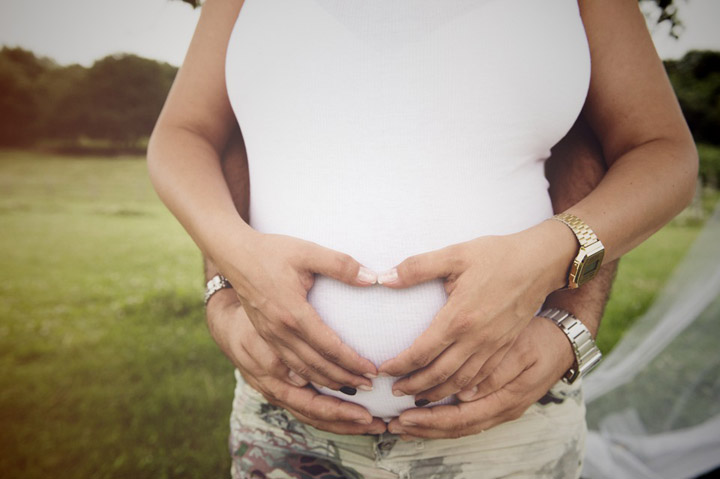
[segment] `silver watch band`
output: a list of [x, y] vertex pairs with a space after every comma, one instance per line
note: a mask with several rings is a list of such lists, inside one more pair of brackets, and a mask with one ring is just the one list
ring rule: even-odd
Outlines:
[[573, 366], [566, 373], [562, 380], [571, 385], [579, 377], [584, 376], [600, 362], [602, 355], [601, 351], [597, 347], [589, 331], [578, 318], [566, 311], [555, 308], [552, 308], [541, 311], [538, 315], [549, 319], [559, 326], [568, 338], [573, 348], [576, 360]]
[[215, 274], [206, 284], [206, 289], [204, 295], [204, 301], [205, 307], [213, 295], [219, 291], [226, 288], [232, 288], [231, 284], [225, 277], [220, 274]]

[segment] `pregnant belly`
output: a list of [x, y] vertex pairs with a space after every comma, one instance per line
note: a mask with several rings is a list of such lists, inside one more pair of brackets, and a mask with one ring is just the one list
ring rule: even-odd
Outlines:
[[[319, 275], [307, 298], [327, 325], [336, 331], [342, 340], [360, 354], [378, 366], [383, 362], [396, 356], [405, 349], [427, 328], [437, 312], [445, 304], [446, 296], [441, 280], [435, 280], [402, 290], [395, 290], [377, 285], [365, 288], [353, 287]], [[415, 407], [413, 396], [395, 397], [392, 393], [392, 386], [399, 378], [381, 377], [373, 380], [373, 391], [358, 391], [354, 397], [318, 386], [320, 392], [362, 405], [374, 416], [389, 420], [407, 409]], [[451, 397], [443, 402], [452, 402]]]

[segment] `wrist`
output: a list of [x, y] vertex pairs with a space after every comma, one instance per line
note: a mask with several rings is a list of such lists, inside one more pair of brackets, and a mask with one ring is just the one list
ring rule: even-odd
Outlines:
[[239, 216], [236, 215], [232, 218], [218, 218], [210, 221], [203, 229], [196, 239], [198, 245], [203, 252], [222, 274], [229, 275], [231, 271], [226, 271], [227, 266], [221, 259], [228, 257], [236, 257], [242, 260], [251, 256], [252, 245], [261, 234], [242, 220]]
[[239, 305], [240, 302], [236, 294], [232, 288], [224, 288], [214, 293], [206, 305], [206, 319], [210, 321], [218, 317], [228, 308], [234, 305]]
[[563, 380], [567, 383], [571, 384], [588, 373], [600, 362], [602, 355], [591, 336], [590, 332], [581, 321], [570, 313], [566, 311], [558, 309], [545, 309], [537, 315], [546, 319], [550, 322], [554, 323], [561, 332], [565, 335], [567, 340], [571, 346], [574, 358], [572, 365], [563, 376]]
[[583, 323], [590, 332], [594, 339], [597, 335], [598, 331], [607, 298], [606, 294], [600, 297], [591, 288], [567, 289], [554, 292], [547, 297], [542, 307], [542, 311], [553, 308], [564, 310], [581, 319]]
[[548, 219], [523, 232], [526, 236], [523, 241], [527, 245], [532, 245], [529, 261], [539, 266], [535, 276], [542, 282], [546, 296], [553, 292], [566, 287], [568, 280], [568, 273], [570, 266], [578, 251], [578, 243], [572, 231], [560, 222]]

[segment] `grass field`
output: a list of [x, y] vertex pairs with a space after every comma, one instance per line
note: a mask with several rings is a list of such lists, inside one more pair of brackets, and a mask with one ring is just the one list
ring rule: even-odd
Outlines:
[[[155, 197], [146, 174], [145, 163], [137, 158], [66, 158], [23, 152], [0, 151], [0, 400], [0, 478], [117, 478], [226, 477], [229, 465], [226, 449], [227, 422], [233, 385], [232, 369], [206, 333], [201, 303], [202, 282], [200, 256], [186, 234]], [[599, 340], [603, 350], [609, 350], [632, 320], [643, 312], [701, 228], [697, 223], [681, 224], [671, 224], [623, 260]]]

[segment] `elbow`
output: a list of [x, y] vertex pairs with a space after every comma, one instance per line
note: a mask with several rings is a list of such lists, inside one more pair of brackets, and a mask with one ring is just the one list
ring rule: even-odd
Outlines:
[[693, 154], [693, 159], [689, 168], [689, 172], [686, 176], [687, 185], [685, 194], [683, 198], [682, 206], [684, 208], [690, 205], [696, 197], [696, 191], [698, 187], [698, 179], [699, 161], [696, 149]]
[[679, 165], [678, 180], [680, 210], [690, 205], [695, 197], [698, 182], [699, 166], [699, 157], [697, 149], [693, 139], [688, 130], [686, 137], [681, 142], [678, 149], [678, 158], [677, 160]]
[[160, 193], [161, 183], [164, 168], [163, 163], [163, 159], [169, 156], [163, 152], [167, 150], [166, 143], [167, 133], [162, 125], [158, 122], [155, 126], [149, 138], [146, 153], [146, 163], [150, 180], [157, 193]]
[[157, 180], [159, 176], [159, 158], [162, 156], [158, 154], [159, 144], [157, 125], [151, 135], [148, 142], [146, 154], [146, 163], [148, 170], [149, 177], [154, 188], [157, 190]]

